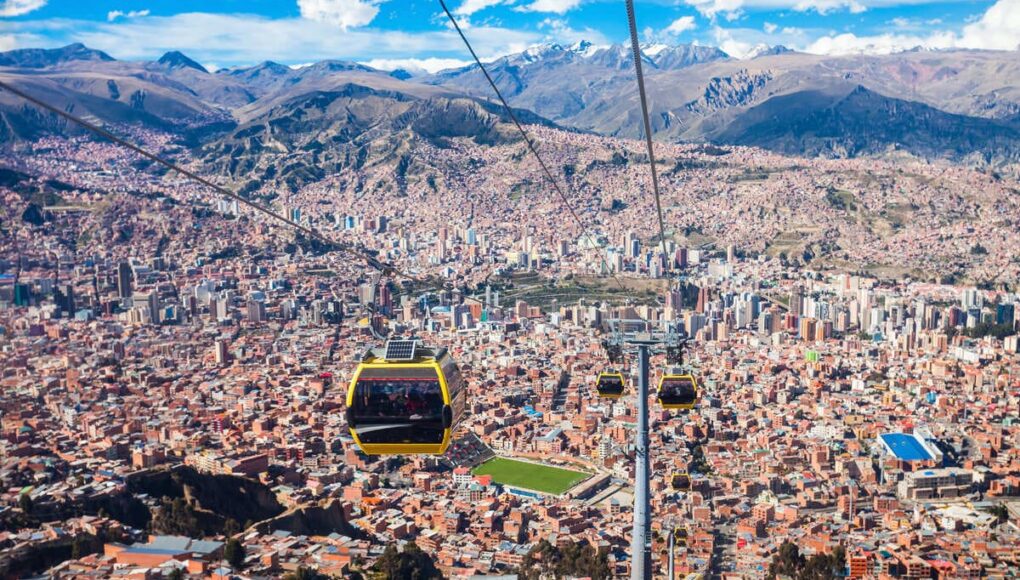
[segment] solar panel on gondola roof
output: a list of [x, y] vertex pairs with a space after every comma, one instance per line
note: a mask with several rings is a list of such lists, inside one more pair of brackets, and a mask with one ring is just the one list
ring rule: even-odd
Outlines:
[[385, 359], [391, 361], [413, 361], [415, 357], [417, 341], [413, 340], [389, 340], [386, 345]]

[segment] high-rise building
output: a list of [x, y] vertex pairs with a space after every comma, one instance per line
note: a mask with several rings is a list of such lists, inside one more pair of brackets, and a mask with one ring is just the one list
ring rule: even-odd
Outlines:
[[265, 303], [261, 301], [250, 299], [247, 304], [247, 317], [250, 323], [261, 323], [267, 321], [267, 316]]
[[806, 341], [811, 341], [816, 339], [816, 332], [817, 320], [810, 317], [802, 317], [799, 322], [799, 338]]
[[699, 313], [705, 313], [709, 303], [711, 299], [709, 288], [706, 286], [702, 286], [704, 287], [699, 288], [698, 297], [696, 307], [696, 311]]
[[384, 314], [388, 315], [392, 312], [393, 304], [392, 292], [389, 285], [384, 281], [379, 283], [379, 285], [376, 297], [378, 311]]
[[559, 257], [563, 257], [569, 254], [569, 241], [565, 240], [559, 240], [557, 244], [557, 252]]
[[117, 276], [117, 284], [118, 296], [121, 298], [129, 298], [132, 294], [132, 283], [133, 273], [131, 265], [127, 261], [119, 263], [118, 267]]
[[76, 310], [75, 296], [73, 284], [65, 284], [58, 287], [56, 294], [57, 302], [61, 310], [72, 316]]
[[980, 308], [982, 304], [981, 296], [976, 288], [962, 289], [961, 296], [961, 305], [964, 310], [968, 310], [974, 308]]
[[996, 308], [996, 324], [1001, 325], [1008, 324], [1012, 325], [1014, 320], [1014, 313], [1015, 309], [1013, 304], [998, 304]]
[[149, 310], [151, 321], [157, 325], [160, 321], [160, 299], [158, 291], [152, 289], [146, 297], [146, 302]]
[[31, 286], [23, 283], [16, 283], [13, 288], [13, 301], [16, 306], [29, 306], [31, 299]]
[[803, 314], [804, 304], [804, 293], [802, 287], [798, 286], [793, 293], [791, 293], [789, 305], [789, 312], [797, 316], [801, 316]]
[[624, 258], [623, 254], [614, 251], [609, 254], [609, 260], [611, 271], [616, 272], [622, 272], [624, 268]]
[[[226, 296], [221, 296], [216, 299], [213, 313], [216, 320], [220, 320], [227, 319], [229, 316], [228, 305], [229, 307], [229, 300]], [[213, 307], [211, 303], [209, 307]]]
[[214, 349], [215, 361], [217, 365], [225, 365], [229, 360], [229, 355], [227, 342], [224, 340], [217, 340]]

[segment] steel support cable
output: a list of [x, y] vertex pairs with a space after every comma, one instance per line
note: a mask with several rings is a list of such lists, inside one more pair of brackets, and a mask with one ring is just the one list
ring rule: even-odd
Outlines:
[[665, 242], [665, 226], [661, 202], [657, 172], [653, 146], [652, 134], [645, 87], [637, 29], [634, 5], [633, 0], [626, 0], [626, 8], [639, 94], [646, 145], [650, 164], [653, 190], [655, 201], [660, 232], [660, 240], [663, 256], [667, 264], [667, 270], [671, 269], [669, 265], [671, 261], [668, 257]]
[[414, 282], [430, 283], [410, 275], [387, 263], [383, 262], [360, 248], [344, 243], [331, 240], [311, 228], [302, 225], [272, 210], [243, 197], [191, 171], [164, 159], [108, 131], [37, 98], [0, 80], [0, 88], [5, 90], [39, 107], [51, 112], [104, 138], [201, 184], [227, 198], [238, 202], [285, 224], [302, 233], [342, 252], [363, 259], [368, 266], [377, 270], [385, 275], [396, 275]]
[[[504, 97], [488, 71], [481, 61], [452, 13], [448, 8], [444, 0], [438, 0], [441, 6], [476, 63], [480, 69], [516, 128], [523, 138], [528, 148], [541, 167], [547, 179], [556, 191], [563, 205], [568, 211], [581, 229], [583, 235], [590, 236], [588, 239], [595, 240], [590, 234], [558, 182], [537, 150], [533, 141]], [[601, 261], [613, 278], [623, 291], [628, 291], [620, 279], [610, 269], [604, 255], [600, 255]]]

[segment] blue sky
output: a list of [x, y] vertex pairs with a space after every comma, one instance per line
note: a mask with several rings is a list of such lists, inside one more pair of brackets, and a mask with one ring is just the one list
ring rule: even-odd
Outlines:
[[[122, 59], [155, 59], [168, 50], [180, 50], [211, 68], [246, 65], [268, 60], [294, 65], [330, 58], [367, 62], [386, 69], [399, 66], [434, 69], [466, 62], [467, 56], [442, 14], [437, 0], [0, 0], [0, 50], [28, 47], [51, 47], [79, 41]], [[828, 54], [892, 52], [917, 47], [1015, 50], [1020, 42], [1020, 0], [638, 0], [638, 20], [644, 42], [695, 43], [717, 46], [739, 58], [759, 44], [784, 44], [795, 49]], [[492, 58], [544, 42], [572, 43], [584, 38], [600, 45], [626, 40], [624, 0], [447, 0], [483, 57]]]

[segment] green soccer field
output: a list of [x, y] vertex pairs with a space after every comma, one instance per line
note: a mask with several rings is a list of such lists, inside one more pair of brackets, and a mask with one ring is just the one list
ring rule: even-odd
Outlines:
[[501, 484], [529, 489], [545, 493], [558, 495], [563, 493], [581, 481], [588, 477], [588, 473], [502, 458], [494, 458], [473, 469], [473, 475], [491, 475], [494, 481]]

